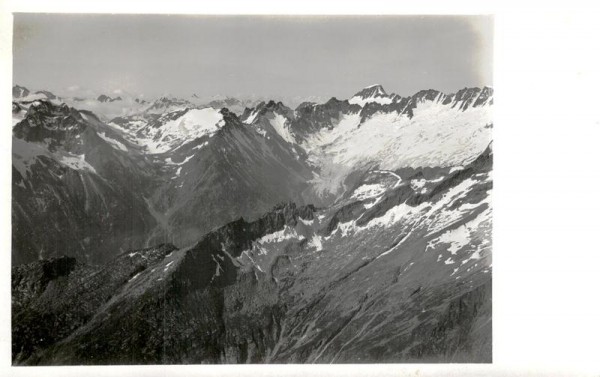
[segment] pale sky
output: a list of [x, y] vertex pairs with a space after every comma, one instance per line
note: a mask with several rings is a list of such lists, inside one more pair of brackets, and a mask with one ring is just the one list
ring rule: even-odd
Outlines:
[[363, 87], [378, 83], [383, 85], [387, 92], [410, 95], [422, 89], [437, 89], [449, 93], [465, 87], [492, 85], [492, 40], [493, 18], [488, 16], [377, 16], [345, 17], [120, 15], [14, 14], [14, 83], [33, 89], [46, 89], [60, 94], [67, 93], [67, 88], [85, 88], [108, 93], [118, 89], [148, 97], [169, 93], [177, 96], [198, 95], [251, 95], [279, 97], [312, 96], [348, 98]]

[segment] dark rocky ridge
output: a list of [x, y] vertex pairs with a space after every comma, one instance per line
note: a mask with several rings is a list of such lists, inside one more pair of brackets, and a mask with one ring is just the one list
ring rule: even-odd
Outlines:
[[27, 111], [24, 119], [13, 128], [13, 133], [14, 137], [30, 142], [39, 142], [49, 141], [50, 150], [56, 149], [58, 145], [75, 141], [76, 137], [86, 130], [86, 124], [79, 111], [69, 107], [65, 104], [59, 105], [55, 105], [48, 101], [36, 101]]
[[[231, 290], [250, 289], [258, 283], [232, 263], [230, 255], [237, 256], [256, 239], [289, 226], [295, 226], [300, 219], [312, 220], [315, 207], [297, 207], [293, 204], [282, 204], [255, 221], [249, 222], [240, 219], [209, 233], [195, 246], [189, 249], [178, 251], [171, 245], [162, 245], [156, 248], [127, 252], [103, 267], [75, 266], [75, 259], [67, 258], [15, 267], [13, 283], [13, 316], [18, 324], [13, 327], [13, 361], [20, 364], [74, 363], [148, 363], [181, 361], [193, 356], [193, 362], [245, 361], [247, 355], [236, 345], [236, 361], [227, 346], [231, 336], [241, 339], [254, 339], [260, 354], [265, 355], [265, 341], [272, 347], [274, 341], [262, 327], [255, 328], [256, 334], [248, 337], [244, 328], [258, 325], [250, 323], [225, 324], [218, 313], [223, 310], [224, 302], [231, 299], [228, 286], [239, 284]], [[178, 254], [173, 272], [160, 282], [143, 280], [149, 269], [155, 270], [173, 253]], [[274, 327], [282, 314], [276, 307], [260, 309], [263, 316], [266, 310], [270, 315], [253, 319]], [[62, 273], [38, 273], [66, 261], [70, 268]], [[215, 279], [209, 279], [215, 272], [216, 260], [222, 261], [224, 272]], [[242, 332], [245, 338], [224, 333], [226, 328]], [[140, 281], [141, 287], [131, 287], [131, 280]], [[42, 343], [35, 339], [34, 334], [44, 334]], [[264, 293], [269, 293], [271, 283], [267, 280]], [[132, 298], [127, 289], [139, 291]], [[160, 317], [163, 312], [170, 320], [166, 322]], [[58, 302], [49, 299], [60, 294]], [[134, 346], [133, 340], [145, 346]], [[144, 311], [143, 317], [135, 314]], [[202, 335], [209, 328], [209, 335]], [[182, 325], [190, 326], [184, 331]]]
[[13, 303], [12, 307], [13, 362], [19, 364], [27, 360], [38, 351], [43, 350], [71, 334], [95, 315], [98, 310], [136, 274], [176, 249], [171, 245], [161, 245], [154, 248], [145, 249], [130, 257], [126, 252], [105, 266], [92, 266], [80, 264], [73, 258], [63, 257], [16, 267], [13, 269], [12, 290]]
[[341, 101], [335, 98], [332, 98], [324, 104], [300, 107], [296, 109], [296, 116], [291, 127], [297, 132], [301, 140], [311, 133], [315, 132], [322, 128], [326, 128], [331, 129], [337, 122], [342, 114], [354, 114], [361, 111], [360, 106], [351, 104], [346, 100]]

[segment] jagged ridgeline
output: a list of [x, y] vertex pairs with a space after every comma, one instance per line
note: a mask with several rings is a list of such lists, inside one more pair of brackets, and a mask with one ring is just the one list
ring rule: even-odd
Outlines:
[[13, 361], [14, 365], [215, 363], [491, 362], [491, 290], [492, 88], [467, 88], [451, 95], [428, 89], [407, 97], [387, 93], [379, 84], [363, 89], [348, 100], [331, 99], [322, 103], [303, 102], [294, 110], [279, 101], [253, 101], [226, 97], [205, 102], [194, 96], [185, 99], [165, 97], [150, 101], [125, 95], [67, 98], [18, 86], [13, 87], [12, 309]]

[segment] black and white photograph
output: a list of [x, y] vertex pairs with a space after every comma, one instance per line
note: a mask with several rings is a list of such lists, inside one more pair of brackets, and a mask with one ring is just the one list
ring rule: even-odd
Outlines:
[[12, 359], [13, 365], [311, 363], [491, 363], [492, 359], [492, 248], [493, 94], [491, 63], [493, 17], [484, 16], [316, 17], [15, 14], [12, 150]]
[[4, 79], [0, 111], [6, 123], [0, 142], [0, 233], [5, 257], [0, 266], [0, 355], [2, 376], [229, 376], [434, 377], [516, 376], [598, 377], [597, 342], [600, 337], [600, 255], [597, 251], [600, 115], [598, 88], [600, 84], [600, 30], [593, 9], [576, 0], [542, 8], [523, 2], [501, 6], [468, 1], [422, 3], [291, 1], [158, 2], [0, 0], [0, 71]]

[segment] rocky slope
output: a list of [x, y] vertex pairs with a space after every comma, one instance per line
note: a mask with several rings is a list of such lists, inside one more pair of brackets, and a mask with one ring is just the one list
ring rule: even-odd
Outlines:
[[[397, 175], [382, 171], [369, 172], [352, 192], [331, 208], [319, 210], [311, 206], [299, 207], [292, 204], [280, 206], [254, 221], [240, 219], [205, 235], [194, 247], [177, 251], [171, 246], [127, 252], [103, 267], [90, 269], [71, 260], [40, 262], [18, 268], [13, 279], [13, 309], [17, 324], [13, 331], [19, 342], [13, 349], [15, 362], [29, 364], [233, 363], [248, 362], [304, 363], [421, 361], [434, 362], [491, 362], [491, 209], [489, 205], [491, 150], [487, 150], [463, 170], [405, 171]], [[58, 323], [42, 345], [23, 334], [35, 328], [32, 324]], [[87, 310], [79, 309], [83, 294], [94, 295]], [[98, 278], [99, 271], [115, 271]], [[60, 294], [60, 301], [48, 300]], [[106, 282], [95, 284], [93, 277]]]
[[[153, 161], [161, 170], [161, 184], [148, 201], [159, 219], [159, 225], [149, 239], [149, 244], [164, 238], [184, 247], [198, 240], [198, 236], [241, 216], [254, 217], [265, 212], [278, 202], [292, 200], [299, 203], [311, 202], [302, 196], [313, 173], [300, 154], [300, 150], [294, 149], [273, 130], [266, 133], [248, 127], [239, 121], [236, 115], [225, 109], [218, 111], [212, 108], [196, 109], [185, 109], [166, 113], [158, 117], [133, 117], [116, 119], [109, 125], [125, 131], [127, 139], [145, 146]], [[201, 212], [211, 216], [198, 216]]]
[[132, 247], [144, 246], [148, 233], [156, 224], [143, 199], [150, 190], [150, 183], [153, 179], [153, 169], [144, 156], [135, 152], [135, 147], [129, 144], [96, 119], [92, 114], [78, 111], [63, 104], [59, 106], [47, 101], [34, 101], [29, 106], [23, 119], [13, 127], [12, 253], [13, 265], [59, 255], [76, 256], [87, 261], [101, 262], [113, 257], [117, 251]]

